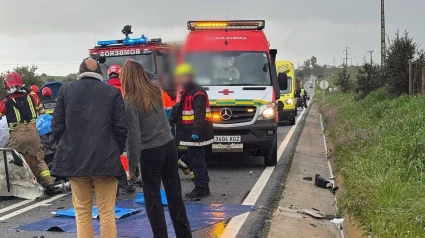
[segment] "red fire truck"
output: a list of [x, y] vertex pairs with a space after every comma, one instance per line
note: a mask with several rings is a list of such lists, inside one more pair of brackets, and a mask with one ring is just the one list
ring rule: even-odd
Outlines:
[[175, 43], [162, 43], [162, 38], [154, 38], [148, 39], [146, 36], [142, 35], [138, 38], [130, 38], [129, 35], [133, 33], [131, 30], [131, 26], [128, 25], [123, 28], [122, 32], [125, 36], [125, 39], [115, 40], [98, 41], [96, 46], [88, 51], [91, 57], [97, 59], [101, 64], [104, 80], [108, 79], [107, 72], [109, 66], [114, 64], [122, 66], [128, 59], [132, 59], [142, 64], [144, 68], [160, 76], [171, 71], [175, 65], [179, 48], [179, 44]]

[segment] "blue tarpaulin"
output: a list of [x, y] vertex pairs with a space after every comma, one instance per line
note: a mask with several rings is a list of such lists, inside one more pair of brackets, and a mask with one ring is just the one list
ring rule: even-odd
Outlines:
[[[166, 206], [168, 205], [168, 202], [166, 197], [165, 190], [161, 189], [160, 192], [161, 196], [162, 204]], [[138, 203], [145, 204], [145, 200], [144, 195], [143, 193], [138, 193], [136, 197], [136, 203]]]
[[45, 135], [51, 132], [51, 130], [52, 116], [47, 114], [43, 114], [39, 116], [38, 116], [36, 120], [36, 126], [40, 137], [41, 136]]
[[[122, 218], [123, 217], [129, 216], [138, 212], [139, 211], [135, 209], [121, 208], [117, 206], [115, 206], [115, 218], [118, 219]], [[74, 208], [70, 208], [70, 209], [56, 211], [56, 216], [67, 217], [75, 218], [75, 212]], [[99, 214], [97, 206], [94, 206], [92, 210], [92, 218], [95, 219], [99, 219]]]
[[[257, 206], [234, 205], [212, 204], [206, 204], [190, 202], [186, 202], [185, 204], [192, 231], [195, 231], [220, 222], [241, 214], [257, 209]], [[117, 228], [119, 236], [139, 238], [149, 237], [153, 237], [150, 226], [145, 207], [143, 204], [138, 203], [134, 200], [124, 200], [116, 203], [116, 207], [139, 210], [140, 212], [129, 217], [125, 217], [117, 220]], [[75, 218], [61, 217], [53, 217], [37, 222], [23, 225], [17, 228], [18, 230], [41, 231], [60, 231], [70, 233], [76, 233], [76, 229]], [[175, 235], [167, 206], [165, 209], [166, 220], [168, 229], [169, 237], [175, 237]], [[99, 220], [93, 220], [93, 225], [95, 234], [99, 234], [100, 222]]]

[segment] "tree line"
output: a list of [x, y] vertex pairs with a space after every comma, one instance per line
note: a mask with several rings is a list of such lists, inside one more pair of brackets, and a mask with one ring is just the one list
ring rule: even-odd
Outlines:
[[296, 71], [297, 75], [296, 74], [297, 78], [301, 78], [308, 77], [311, 75], [314, 75], [320, 78], [324, 76], [324, 72], [327, 67], [327, 65], [326, 64], [320, 65], [318, 64], [317, 57], [313, 56], [311, 58], [304, 61], [302, 65], [298, 67]]
[[408, 32], [401, 33], [398, 31], [393, 39], [389, 42], [386, 50], [385, 63], [383, 64], [379, 64], [372, 62], [365, 62], [362, 66], [358, 68], [358, 74], [354, 77], [348, 73], [346, 68], [343, 68], [339, 73], [335, 83], [339, 88], [343, 92], [353, 91], [357, 94], [356, 99], [364, 99], [368, 94], [379, 88], [385, 88], [391, 96], [397, 97], [398, 96], [409, 93], [409, 62], [411, 62], [413, 66], [412, 75], [414, 92], [419, 92], [422, 79], [422, 66], [424, 65], [425, 53], [408, 33]]
[[[0, 74], [0, 78], [3, 82], [4, 77], [9, 73], [13, 71], [21, 75], [22, 78], [25, 86], [29, 87], [33, 85], [36, 85], [40, 87], [44, 85], [47, 82], [57, 80], [53, 77], [48, 77], [45, 73], [39, 74], [35, 71], [39, 70], [37, 65], [25, 65], [23, 66], [17, 66], [12, 69], [12, 71], [9, 70]], [[77, 73], [72, 73], [68, 75], [63, 79], [61, 81], [65, 83], [74, 81], [77, 77]], [[0, 99], [5, 97], [6, 93], [4, 89], [0, 89]], [[44, 81], [43, 78], [47, 78], [46, 77], [48, 78]]]

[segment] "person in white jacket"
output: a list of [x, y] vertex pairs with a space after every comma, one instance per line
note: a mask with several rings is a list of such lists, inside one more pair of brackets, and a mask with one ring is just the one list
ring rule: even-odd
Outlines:
[[9, 128], [7, 122], [6, 116], [3, 116], [0, 120], [0, 148], [6, 148], [8, 143], [9, 143]]

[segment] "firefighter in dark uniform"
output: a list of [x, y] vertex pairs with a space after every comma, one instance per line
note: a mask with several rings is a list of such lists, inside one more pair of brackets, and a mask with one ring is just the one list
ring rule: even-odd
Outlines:
[[31, 156], [36, 157], [37, 167], [37, 176], [41, 184], [46, 188], [46, 192], [48, 195], [52, 195], [54, 188], [54, 179], [51, 177], [49, 169], [44, 160], [44, 154], [41, 148], [41, 144], [35, 122], [38, 114], [44, 114], [44, 109], [37, 95], [28, 95], [24, 89], [23, 91], [23, 81], [20, 75], [15, 72], [6, 75], [4, 79], [4, 86], [8, 96], [0, 102], [0, 118], [6, 116], [10, 131], [10, 139], [8, 147], [14, 149], [25, 157], [26, 156]]
[[[42, 148], [45, 154], [45, 161], [48, 166], [52, 164], [54, 157], [55, 154], [57, 150], [57, 144], [51, 132], [40, 137]], [[54, 110], [56, 106], [56, 101], [52, 96], [52, 91], [49, 87], [44, 87], [42, 90], [42, 96], [43, 98], [42, 103], [44, 107], [45, 111], [46, 114], [51, 115], [53, 116]]]
[[213, 143], [213, 128], [208, 96], [204, 88], [195, 82], [193, 68], [188, 64], [180, 64], [175, 71], [175, 78], [178, 84], [180, 84], [183, 90], [176, 118], [176, 140], [179, 145], [188, 147], [188, 155], [190, 166], [195, 176], [195, 187], [190, 193], [184, 194], [189, 198], [200, 198], [210, 195], [209, 183], [209, 179], [205, 157], [205, 146], [209, 145]]
[[50, 88], [46, 87], [45, 86], [42, 90], [42, 92], [43, 100], [41, 101], [44, 107], [45, 111], [46, 114], [53, 115], [54, 109], [56, 106], [56, 101], [52, 96], [52, 91]]

